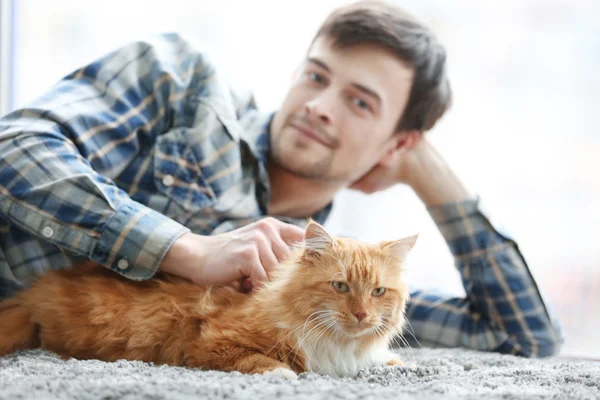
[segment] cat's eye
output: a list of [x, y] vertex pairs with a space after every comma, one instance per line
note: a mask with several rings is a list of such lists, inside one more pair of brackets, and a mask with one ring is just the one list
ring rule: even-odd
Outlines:
[[332, 281], [331, 283], [332, 285], [338, 292], [345, 293], [349, 291], [349, 289], [348, 285], [342, 282], [338, 281]]
[[380, 297], [381, 296], [386, 292], [386, 288], [380, 287], [381, 288], [377, 288], [372, 291], [372, 295], [376, 297]]

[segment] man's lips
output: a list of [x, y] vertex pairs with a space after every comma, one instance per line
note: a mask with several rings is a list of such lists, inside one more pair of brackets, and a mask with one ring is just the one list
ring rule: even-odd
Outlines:
[[291, 124], [291, 126], [305, 136], [313, 140], [318, 142], [323, 145], [327, 147], [331, 147], [331, 144], [320, 135], [312, 130], [297, 124]]

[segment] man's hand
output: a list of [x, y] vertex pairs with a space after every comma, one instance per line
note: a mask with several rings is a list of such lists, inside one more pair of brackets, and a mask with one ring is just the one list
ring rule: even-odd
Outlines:
[[270, 279], [269, 274], [284, 260], [291, 254], [289, 244], [304, 240], [304, 230], [296, 226], [268, 217], [233, 231], [213, 236], [203, 236], [190, 233], [186, 233], [176, 240], [165, 256], [160, 266], [160, 270], [183, 277], [199, 284], [208, 285], [224, 285], [247, 278], [244, 282], [244, 289], [251, 289], [250, 285], [257, 286]]
[[427, 153], [432, 153], [434, 149], [427, 139], [421, 136], [416, 142], [411, 149], [402, 148], [395, 150], [393, 154], [386, 158], [385, 162], [380, 162], [366, 174], [350, 186], [350, 189], [361, 191], [368, 194], [388, 189], [388, 188], [401, 183], [411, 185], [412, 172], [419, 168], [420, 163], [426, 162]]
[[361, 191], [368, 194], [384, 190], [394, 185], [402, 183], [410, 186], [426, 206], [434, 206], [448, 202], [465, 200], [471, 195], [463, 184], [458, 178], [440, 154], [426, 138], [424, 136], [408, 150], [398, 149], [391, 157], [387, 157], [385, 162], [380, 163], [360, 179], [352, 184], [349, 188]]

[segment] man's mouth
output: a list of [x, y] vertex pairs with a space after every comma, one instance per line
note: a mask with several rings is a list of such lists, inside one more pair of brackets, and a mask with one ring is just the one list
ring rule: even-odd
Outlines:
[[323, 136], [312, 130], [299, 124], [291, 123], [290, 125], [301, 134], [306, 137], [323, 145], [323, 146], [330, 147], [332, 146]]

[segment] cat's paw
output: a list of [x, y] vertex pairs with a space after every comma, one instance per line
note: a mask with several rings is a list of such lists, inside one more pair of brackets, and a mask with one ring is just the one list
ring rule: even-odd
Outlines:
[[280, 376], [285, 378], [288, 380], [296, 380], [298, 379], [298, 375], [292, 370], [288, 368], [278, 367], [278, 368], [271, 370], [263, 372], [264, 377], [265, 376]]
[[393, 359], [387, 362], [388, 367], [389, 366], [403, 366], [405, 365], [403, 361], [397, 359]]

